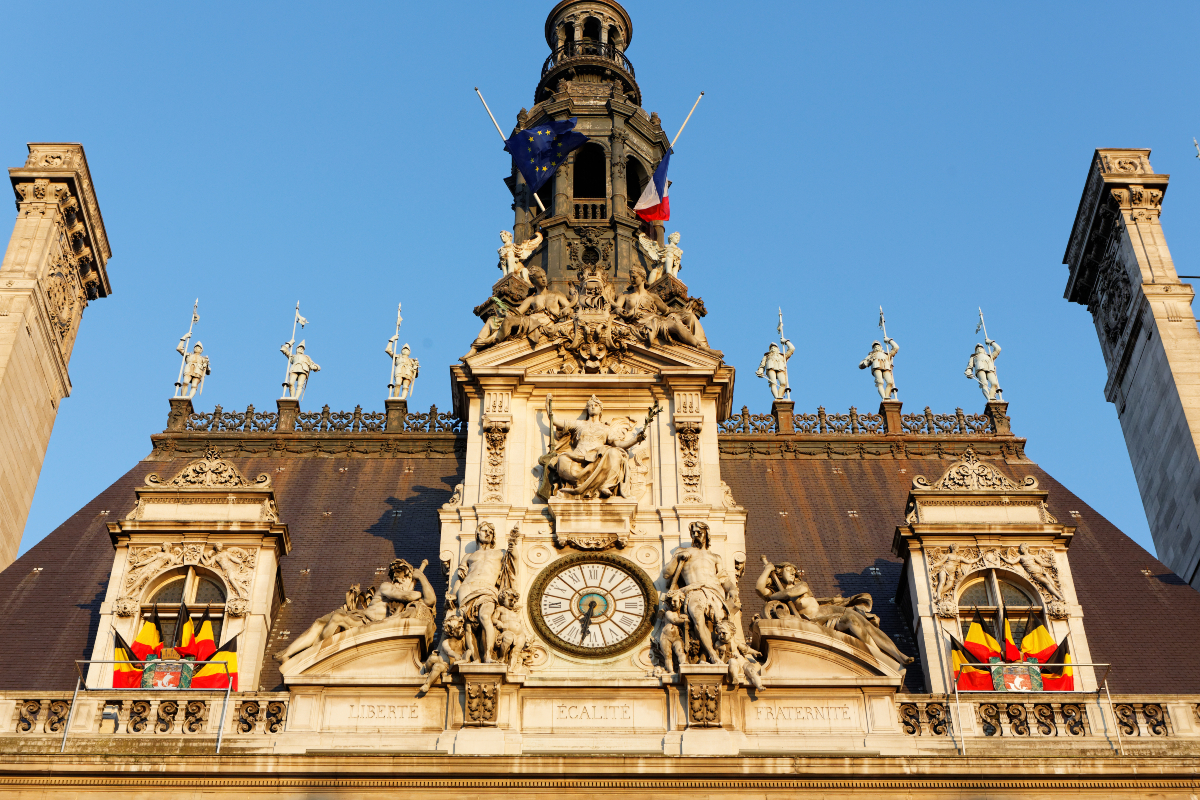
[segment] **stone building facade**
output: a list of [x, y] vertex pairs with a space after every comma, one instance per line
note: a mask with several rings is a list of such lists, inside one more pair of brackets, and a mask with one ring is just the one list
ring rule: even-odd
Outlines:
[[111, 252], [82, 145], [66, 143], [31, 143], [25, 165], [8, 170], [16, 197], [17, 219], [0, 268], [0, 416], [6, 423], [0, 426], [0, 569], [15, 560], [60, 401], [71, 393], [68, 366], [84, 309], [92, 301], [111, 293], [106, 267]]
[[[513, 174], [518, 247], [536, 240], [476, 309], [485, 326], [452, 372], [453, 410], [410, 411], [407, 400], [388, 398], [381, 413], [308, 411], [287, 397], [272, 411], [197, 411], [188, 397], [172, 397], [165, 431], [151, 437], [151, 454], [0, 575], [0, 638], [41, 644], [38, 659], [11, 647], [0, 653], [0, 793], [75, 796], [113, 792], [373, 796], [405, 791], [453, 797], [509, 795], [737, 796], [811, 792], [831, 797], [1146, 795], [1192, 797], [1200, 784], [1200, 673], [1193, 665], [1200, 596], [1030, 460], [1001, 400], [976, 413], [911, 411], [888, 399], [875, 411], [800, 411], [778, 398], [767, 415], [732, 408], [735, 370], [703, 335], [700, 300], [676, 273], [654, 269], [663, 231], [633, 215], [615, 166], [651, 173], [667, 142], [646, 112], [625, 49], [633, 37], [629, 15], [611, 0], [563, 0], [545, 25], [552, 52], [519, 130], [575, 115], [600, 151], [575, 150], [540, 209]], [[170, 639], [185, 613], [238, 655], [236, 690], [150, 681], [114, 689], [115, 646], [155, 623]], [[1071, 650], [1073, 685], [1049, 691], [1038, 665], [990, 662], [987, 689], [960, 690], [952, 647], [976, 617], [1021, 635], [1039, 625]], [[166, 652], [145, 674], [191, 674], [202, 667]], [[575, 176], [602, 163], [603, 182], [576, 184]]]

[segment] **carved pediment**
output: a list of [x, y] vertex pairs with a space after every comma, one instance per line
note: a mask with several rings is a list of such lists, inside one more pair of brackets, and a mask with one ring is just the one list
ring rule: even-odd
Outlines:
[[978, 459], [972, 447], [968, 448], [964, 455], [963, 459], [952, 464], [940, 478], [932, 484], [923, 476], [915, 476], [912, 483], [913, 490], [928, 490], [954, 492], [963, 491], [1015, 491], [1037, 489], [1039, 482], [1032, 476], [1026, 476], [1020, 485], [1005, 476], [995, 467]]
[[209, 448], [203, 457], [190, 463], [168, 481], [162, 481], [156, 472], [146, 476], [145, 481], [146, 486], [157, 488], [178, 489], [234, 489], [253, 488], [266, 489], [271, 487], [271, 479], [266, 473], [261, 474], [252, 482], [246, 479], [234, 465], [221, 457], [215, 448]]
[[[561, 342], [543, 342], [533, 348], [525, 339], [503, 343], [467, 358], [467, 366], [474, 372], [500, 370], [507, 372], [518, 370], [529, 376], [585, 374], [586, 369], [577, 354]], [[623, 350], [606, 353], [599, 363], [598, 374], [625, 375], [654, 375], [677, 370], [717, 370], [723, 362], [719, 352], [708, 353], [683, 345], [656, 345], [652, 347], [634, 343]]]

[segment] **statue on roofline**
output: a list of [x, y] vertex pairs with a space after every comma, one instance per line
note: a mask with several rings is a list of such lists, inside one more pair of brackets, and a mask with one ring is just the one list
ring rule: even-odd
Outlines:
[[977, 381], [986, 400], [990, 402], [998, 398], [1002, 399], [1002, 391], [997, 375], [995, 363], [1001, 352], [1001, 348], [994, 340], [986, 339], [987, 348], [982, 344], [976, 344], [975, 349], [969, 360], [964, 374], [968, 378], [973, 378]]
[[395, 559], [388, 567], [388, 580], [382, 582], [377, 591], [373, 586], [364, 593], [359, 591], [357, 583], [348, 591], [343, 606], [319, 618], [303, 633], [285, 649], [276, 653], [273, 658], [283, 663], [340, 632], [366, 626], [393, 616], [421, 619], [433, 623], [433, 610], [436, 605], [436, 595], [423, 572], [429, 561], [424, 560], [415, 568], [404, 559]]
[[503, 244], [498, 250], [499, 261], [498, 266], [505, 276], [514, 274], [529, 283], [529, 276], [526, 261], [543, 242], [543, 235], [539, 230], [533, 237], [519, 244], [514, 243], [513, 234], [506, 230], [501, 230], [500, 235]]
[[639, 231], [637, 237], [637, 245], [653, 266], [647, 280], [648, 285], [654, 285], [662, 276], [664, 272], [672, 277], [678, 278], [678, 274], [681, 268], [682, 249], [678, 247], [681, 235], [678, 231], [669, 235], [666, 245], [660, 245], [653, 239]]

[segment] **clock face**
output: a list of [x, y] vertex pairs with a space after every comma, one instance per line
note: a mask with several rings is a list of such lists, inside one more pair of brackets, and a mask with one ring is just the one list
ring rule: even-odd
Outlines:
[[598, 657], [616, 655], [633, 647], [649, 634], [657, 601], [657, 593], [645, 572], [633, 563], [619, 556], [604, 554], [578, 554], [559, 559], [547, 567], [536, 579], [531, 590], [529, 608], [535, 626], [546, 641], [557, 649], [576, 655]]

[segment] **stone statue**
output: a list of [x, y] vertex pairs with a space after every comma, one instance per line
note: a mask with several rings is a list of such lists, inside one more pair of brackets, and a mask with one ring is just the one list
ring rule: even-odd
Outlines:
[[872, 349], [859, 365], [860, 370], [870, 368], [873, 375], [876, 387], [882, 399], [886, 400], [895, 398], [897, 394], [897, 388], [894, 381], [893, 370], [893, 360], [900, 350], [898, 343], [885, 335], [883, 340], [890, 347], [886, 348], [877, 341], [873, 342]]
[[398, 333], [390, 339], [385, 351], [392, 359], [392, 381], [389, 385], [389, 398], [407, 399], [411, 393], [413, 384], [419, 373], [419, 360], [410, 357], [410, 346], [406, 343], [397, 354], [394, 348], [398, 341]]
[[878, 617], [871, 613], [872, 599], [869, 593], [861, 593], [850, 597], [814, 598], [808, 583], [800, 579], [797, 567], [785, 561], [775, 566], [763, 556], [764, 570], [756, 585], [756, 591], [767, 603], [764, 610], [764, 617], [775, 619], [798, 617], [833, 629], [857, 639], [866, 645], [872, 644], [899, 664], [911, 664], [915, 659], [902, 653], [885, 633], [878, 626]]
[[772, 342], [761, 360], [756, 372], [757, 377], [765, 377], [768, 381], [774, 400], [790, 399], [790, 388], [787, 372], [787, 362], [795, 351], [795, 346], [785, 338], [780, 341], [786, 349], [782, 352], [776, 343]]
[[643, 339], [651, 345], [657, 339], [667, 343], [680, 342], [702, 350], [708, 350], [708, 343], [697, 316], [691, 310], [672, 311], [658, 296], [646, 288], [646, 271], [637, 263], [630, 268], [630, 285], [627, 291], [614, 299], [613, 308], [615, 315], [636, 328]]
[[284, 398], [300, 399], [303, 395], [311, 371], [320, 371], [320, 367], [309, 357], [305, 353], [305, 343], [303, 339], [292, 351], [293, 340], [289, 340], [282, 345], [280, 350], [289, 360], [286, 380], [283, 385], [285, 389]]
[[999, 383], [995, 366], [995, 361], [1001, 353], [1001, 348], [994, 340], [984, 339], [988, 346], [992, 348], [990, 352], [983, 344], [977, 344], [964, 373], [966, 377], [976, 379], [986, 400], [990, 402], [1002, 396], [1002, 390]]
[[[352, 597], [347, 594], [347, 603], [340, 608], [319, 618], [286, 649], [275, 654], [275, 659], [283, 662], [341, 631], [355, 629], [393, 616], [423, 618], [432, 621], [432, 611], [436, 605], [436, 596], [423, 571], [428, 563], [425, 559], [415, 568], [402, 558], [391, 562], [388, 568], [388, 580], [381, 583], [377, 592], [370, 588], [366, 594]], [[360, 601], [365, 603], [365, 607], [358, 607]]]
[[720, 656], [729, 664], [729, 675], [731, 682], [737, 685], [752, 685], [756, 691], [762, 691], [765, 687], [761, 675], [761, 668], [757, 660], [763, 656], [760, 652], [749, 646], [742, 637], [738, 637], [738, 630], [732, 621], [726, 620], [716, 624], [715, 631]]
[[203, 355], [203, 345], [198, 341], [193, 348], [192, 353], [186, 356], [182, 382], [185, 387], [183, 396], [192, 398], [202, 393], [203, 384], [205, 376], [211, 374], [209, 357]]
[[499, 261], [498, 266], [505, 276], [516, 274], [523, 280], [529, 282], [528, 271], [524, 263], [543, 242], [543, 237], [540, 231], [535, 233], [533, 237], [520, 244], [513, 243], [513, 234], [505, 230], [499, 233], [503, 243], [498, 250]]
[[155, 575], [169, 567], [176, 566], [183, 562], [182, 548], [173, 546], [170, 542], [163, 542], [161, 547], [148, 547], [130, 554], [124, 584], [124, 596], [136, 596]]
[[1001, 552], [997, 554], [1002, 560], [1011, 565], [1019, 565], [1023, 568], [1030, 579], [1042, 587], [1058, 601], [1066, 602], [1050, 569], [1054, 565], [1049, 556], [1041, 554], [1032, 554], [1027, 543], [1021, 543], [1018, 547], [1018, 553], [1016, 557], [1010, 559]]
[[934, 568], [932, 580], [933, 595], [936, 600], [956, 584], [959, 571], [966, 565], [971, 564], [972, 558], [965, 556], [959, 552], [959, 545], [951, 542], [945, 556]]
[[662, 662], [662, 669], [669, 674], [678, 672], [678, 665], [688, 662], [683, 636], [689, 619], [682, 609], [683, 593], [677, 589], [664, 596], [664, 608], [660, 611], [661, 626], [654, 644]]
[[675, 232], [669, 235], [667, 245], [660, 245], [639, 230], [637, 241], [638, 246], [653, 266], [647, 281], [649, 285], [655, 284], [662, 276], [664, 271], [671, 276], [677, 278], [681, 265], [682, 250], [677, 246], [680, 239], [680, 232]]
[[545, 272], [538, 265], [528, 269], [528, 279], [534, 287], [534, 292], [515, 309], [503, 309], [504, 313], [496, 315], [488, 319], [467, 354], [468, 357], [489, 346], [509, 339], [515, 336], [529, 337], [531, 345], [536, 345], [546, 334], [547, 327], [567, 317], [574, 307], [574, 301], [562, 293], [549, 288]]
[[[619, 417], [611, 423], [602, 420], [603, 404], [594, 394], [589, 398], [586, 408], [586, 419], [570, 421], [560, 424], [553, 420], [552, 398], [547, 394], [546, 408], [551, 430], [552, 445], [549, 452], [538, 460], [544, 468], [538, 495], [546, 499], [556, 494], [586, 500], [616, 496], [633, 499], [629, 466], [630, 450], [645, 439], [648, 424], [655, 412], [651, 412], [642, 428], [635, 430], [635, 422], [629, 417]], [[556, 431], [565, 435], [554, 443]]]
[[463, 618], [455, 613], [444, 617], [442, 637], [438, 646], [429, 656], [422, 666], [422, 672], [429, 675], [418, 691], [419, 696], [427, 693], [435, 682], [457, 662], [470, 662], [476, 659], [466, 638], [466, 627]]
[[670, 576], [668, 593], [675, 591], [682, 581], [683, 606], [691, 623], [689, 632], [697, 638], [702, 648], [702, 652], [712, 664], [725, 663], [714, 646], [712, 628], [724, 621], [731, 621], [731, 615], [726, 603], [727, 589], [731, 581], [720, 556], [710, 550], [710, 534], [708, 526], [701, 522], [692, 522], [690, 528], [692, 546], [676, 553], [664, 568], [664, 576]]
[[528, 638], [519, 609], [519, 593], [512, 589], [504, 589], [499, 592], [498, 604], [492, 616], [492, 623], [498, 633], [498, 639], [496, 645], [496, 660], [509, 664], [510, 670], [523, 662]]
[[213, 551], [200, 557], [201, 564], [223, 575], [237, 598], [248, 599], [249, 589], [253, 576], [253, 569], [256, 565], [256, 559], [253, 551], [235, 547], [225, 547], [223, 543], [218, 542], [213, 544]]
[[494, 656], [497, 640], [494, 618], [502, 589], [511, 588], [515, 569], [515, 548], [520, 538], [519, 530], [515, 528], [510, 536], [508, 550], [495, 549], [495, 531], [492, 523], [482, 522], [476, 528], [477, 549], [465, 558], [456, 572], [458, 584], [447, 596], [447, 618], [452, 614], [460, 615], [464, 620], [466, 641], [475, 659], [491, 664], [497, 660]]

